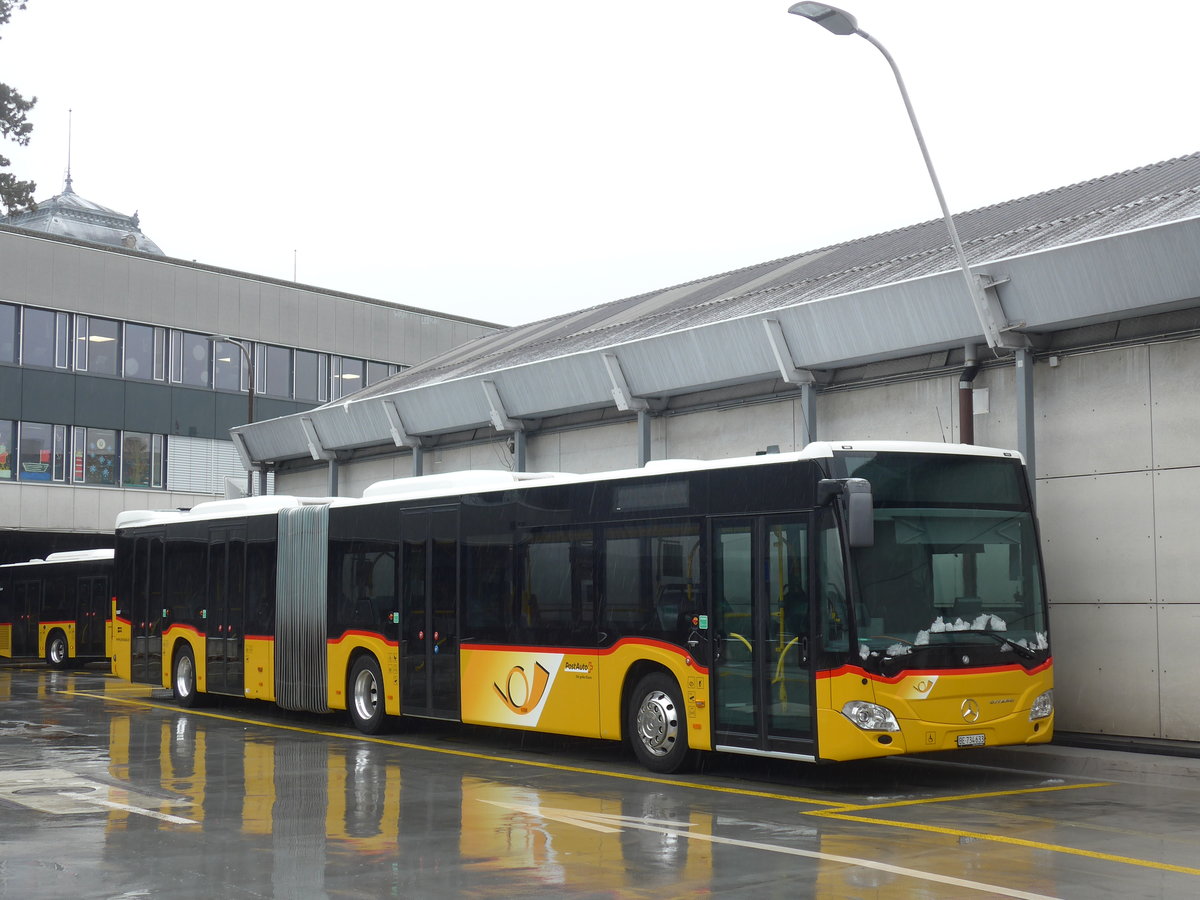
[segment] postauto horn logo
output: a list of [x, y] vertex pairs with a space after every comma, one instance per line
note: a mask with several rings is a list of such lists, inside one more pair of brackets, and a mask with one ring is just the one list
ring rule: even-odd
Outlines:
[[500, 699], [509, 710], [518, 715], [526, 715], [536, 708], [544, 695], [550, 679], [550, 672], [539, 663], [534, 663], [532, 686], [523, 666], [515, 664], [509, 671], [503, 688], [494, 682], [493, 687]]

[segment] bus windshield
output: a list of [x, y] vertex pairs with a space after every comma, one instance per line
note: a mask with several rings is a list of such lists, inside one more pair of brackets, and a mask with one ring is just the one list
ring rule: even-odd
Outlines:
[[995, 457], [853, 452], [839, 456], [845, 477], [864, 477], [871, 483], [875, 508], [875, 546], [854, 551], [853, 569], [857, 590], [855, 609], [857, 655], [866, 669], [887, 674], [913, 668], [950, 668], [1017, 663], [1030, 667], [1045, 661], [1050, 653], [1036, 532], [1021, 465], [1017, 460]]

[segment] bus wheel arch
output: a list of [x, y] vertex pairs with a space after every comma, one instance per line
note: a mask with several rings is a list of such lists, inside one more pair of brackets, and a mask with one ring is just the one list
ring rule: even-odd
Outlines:
[[56, 628], [51, 630], [47, 638], [45, 650], [45, 661], [50, 668], [61, 670], [68, 666], [70, 659], [69, 644], [65, 633], [62, 629]]
[[346, 687], [346, 706], [351, 724], [363, 734], [374, 735], [382, 731], [387, 717], [385, 707], [385, 691], [381, 665], [372, 653], [364, 651], [356, 655], [351, 661]]
[[674, 675], [665, 668], [652, 664], [635, 668], [629, 673], [623, 704], [624, 732], [637, 760], [645, 767], [658, 774], [671, 774], [686, 770], [694, 762], [694, 752], [688, 747], [687, 724], [682, 691]]
[[197, 671], [194, 651], [187, 640], [180, 640], [176, 644], [172, 657], [171, 670], [171, 684], [173, 697], [177, 705], [183, 708], [193, 708], [200, 703], [200, 693], [197, 686]]

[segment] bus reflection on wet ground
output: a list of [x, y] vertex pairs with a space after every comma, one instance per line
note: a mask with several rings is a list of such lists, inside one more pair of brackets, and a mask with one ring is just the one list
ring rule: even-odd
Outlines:
[[184, 713], [144, 688], [132, 687], [97, 670], [64, 674], [13, 666], [0, 668], [0, 897], [506, 897], [510, 896], [671, 897], [706, 893], [732, 897], [1183, 897], [1200, 891], [1200, 807], [1193, 789], [1090, 781], [909, 758], [821, 768], [718, 754], [695, 776], [666, 779], [648, 775], [617, 745], [432, 723], [372, 740], [349, 730], [340, 717], [291, 714], [260, 704], [235, 702]]

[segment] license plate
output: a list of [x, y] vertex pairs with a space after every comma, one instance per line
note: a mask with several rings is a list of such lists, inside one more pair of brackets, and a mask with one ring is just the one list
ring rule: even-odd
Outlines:
[[965, 734], [957, 736], [957, 747], [979, 747], [985, 745], [985, 734]]

